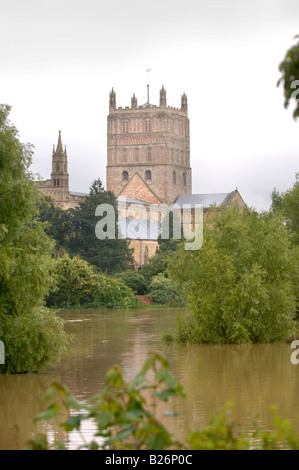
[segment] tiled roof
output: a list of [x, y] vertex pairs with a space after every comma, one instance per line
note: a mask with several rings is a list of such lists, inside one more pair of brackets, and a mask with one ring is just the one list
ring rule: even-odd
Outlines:
[[184, 205], [189, 205], [193, 206], [197, 205], [201, 205], [205, 208], [209, 208], [210, 206], [215, 205], [218, 207], [225, 205], [233, 196], [235, 192], [234, 191], [230, 193], [218, 193], [196, 194], [192, 194], [190, 195], [186, 194], [178, 196], [174, 203], [181, 207]]

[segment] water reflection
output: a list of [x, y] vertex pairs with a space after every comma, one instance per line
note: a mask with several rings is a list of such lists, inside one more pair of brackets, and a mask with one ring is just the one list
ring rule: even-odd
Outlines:
[[[246, 430], [251, 429], [253, 418], [269, 429], [271, 422], [270, 404], [278, 404], [280, 413], [289, 416], [293, 424], [299, 433], [299, 409], [297, 395], [299, 376], [299, 366], [293, 365], [290, 360], [291, 349], [288, 344], [253, 345], [249, 346], [219, 345], [192, 345], [162, 344], [160, 340], [162, 331], [171, 332], [175, 327], [175, 319], [178, 311], [174, 309], [167, 310], [147, 310], [135, 312], [119, 311], [69, 311], [61, 313], [66, 321], [66, 329], [75, 335], [75, 340], [56, 367], [45, 373], [29, 375], [0, 376], [1, 401], [0, 406], [0, 449], [21, 449], [35, 432], [47, 432], [52, 439], [65, 439], [64, 431], [58, 426], [58, 420], [55, 424], [33, 423], [32, 419], [41, 410], [40, 400], [44, 391], [54, 380], [66, 384], [74, 395], [81, 400], [85, 400], [100, 390], [103, 385], [107, 369], [116, 363], [121, 366], [127, 379], [133, 377], [140, 369], [147, 357], [148, 352], [154, 349], [164, 352], [169, 359], [172, 372], [185, 388], [187, 399], [173, 399], [168, 403], [159, 405], [157, 412], [159, 417], [178, 439], [183, 439], [188, 430], [201, 428], [206, 425], [211, 415], [228, 401], [233, 401], [233, 418]], [[84, 438], [89, 441], [94, 430], [93, 423], [85, 423]], [[73, 448], [82, 443], [81, 436], [74, 434], [69, 442], [69, 448]], [[164, 416], [174, 411], [180, 416]]]

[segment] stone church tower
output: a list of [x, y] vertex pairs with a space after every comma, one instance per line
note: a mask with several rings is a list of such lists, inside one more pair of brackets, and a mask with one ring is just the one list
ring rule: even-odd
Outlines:
[[169, 205], [173, 203], [180, 194], [191, 194], [190, 144], [189, 131], [188, 106], [186, 93], [181, 96], [181, 108], [167, 107], [166, 91], [163, 85], [160, 91], [160, 97], [159, 106], [153, 105], [149, 102], [149, 86], [148, 84], [147, 102], [141, 106], [137, 106], [137, 99], [134, 93], [131, 99], [131, 107], [116, 108], [116, 95], [114, 90], [110, 91], [109, 112], [107, 126], [107, 149], [106, 188], [117, 195], [152, 203], [159, 204], [163, 203]]
[[38, 181], [36, 184], [39, 191], [45, 195], [50, 197], [54, 200], [55, 204], [59, 206], [63, 209], [75, 208], [79, 203], [84, 201], [86, 195], [81, 193], [73, 192], [69, 191], [69, 185], [68, 162], [66, 147], [62, 145], [61, 131], [59, 131], [57, 146], [53, 145], [52, 158], [52, 170], [50, 179], [43, 181]]

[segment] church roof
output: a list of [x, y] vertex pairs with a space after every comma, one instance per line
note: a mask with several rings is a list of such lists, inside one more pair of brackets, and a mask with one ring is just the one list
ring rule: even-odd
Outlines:
[[217, 193], [195, 194], [184, 194], [179, 196], [173, 203], [181, 207], [184, 205], [189, 205], [193, 206], [198, 205], [202, 205], [204, 209], [214, 205], [217, 207], [225, 206], [233, 197], [236, 193], [236, 191], [233, 191], [229, 193]]
[[120, 218], [118, 221], [118, 226], [124, 238], [129, 239], [153, 240], [157, 240], [159, 235], [161, 234], [161, 223], [157, 221], [153, 221], [141, 219]]

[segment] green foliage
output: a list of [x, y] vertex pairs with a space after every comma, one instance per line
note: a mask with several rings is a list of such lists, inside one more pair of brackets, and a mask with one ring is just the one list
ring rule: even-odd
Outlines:
[[[289, 49], [286, 53], [284, 60], [279, 64], [279, 69], [282, 74], [277, 84], [278, 86], [282, 83], [283, 84], [284, 94], [285, 99], [284, 104], [286, 109], [289, 105], [292, 98], [297, 103], [292, 116], [296, 119], [299, 115], [299, 107], [297, 98], [298, 92], [297, 94], [298, 85], [299, 84], [295, 82], [299, 80], [299, 42], [298, 42]], [[297, 34], [295, 38], [299, 37]]]
[[65, 350], [70, 338], [65, 335], [64, 330], [64, 323], [62, 319], [57, 316], [55, 312], [45, 308], [41, 309], [33, 309], [29, 312], [25, 312], [21, 315], [4, 320], [5, 325], [4, 330], [4, 336], [5, 348], [5, 365], [1, 366], [3, 372], [10, 373], [30, 372], [39, 370], [53, 366], [59, 360], [61, 353]]
[[168, 263], [169, 259], [169, 255], [168, 251], [164, 252], [157, 252], [157, 254], [149, 259], [148, 263], [143, 266], [139, 272], [144, 276], [149, 286], [150, 283], [152, 278], [160, 273], [163, 273], [166, 277], [167, 275]]
[[49, 196], [44, 195], [40, 194], [37, 204], [38, 215], [37, 216], [39, 220], [45, 223], [45, 231], [48, 236], [55, 241], [55, 250], [67, 249], [67, 245], [72, 233], [71, 226], [71, 220], [70, 215], [68, 211], [62, 209], [55, 204], [53, 199]]
[[[72, 256], [79, 256], [103, 271], [111, 274], [125, 270], [133, 263], [132, 252], [126, 239], [118, 238], [117, 209], [116, 197], [112, 192], [104, 190], [101, 180], [99, 179], [92, 183], [89, 194], [84, 201], [80, 203], [78, 207], [69, 210], [72, 236], [68, 240], [67, 247], [68, 253]], [[95, 215], [96, 208], [102, 204], [109, 204], [115, 209], [115, 239], [108, 238], [101, 240], [96, 237], [95, 228], [99, 220]]]
[[211, 418], [209, 423], [204, 430], [191, 432], [187, 440], [189, 447], [193, 450], [287, 450], [299, 450], [299, 437], [295, 432], [288, 419], [279, 416], [277, 412], [277, 408], [272, 406], [273, 430], [263, 430], [254, 425], [254, 432], [248, 433], [240, 432], [239, 426], [230, 417], [232, 406], [229, 402], [225, 407], [219, 409]]
[[[183, 229], [181, 224], [180, 217], [176, 211], [169, 211], [164, 217], [162, 222], [161, 229], [161, 235], [159, 235], [158, 240], [159, 245], [158, 252], [171, 252], [176, 251], [178, 247], [180, 242], [183, 238]], [[180, 234], [181, 238], [179, 239], [174, 238], [175, 233], [174, 232], [174, 225], [180, 229]]]
[[182, 291], [178, 287], [173, 281], [166, 277], [161, 273], [153, 277], [149, 287], [148, 297], [156, 304], [166, 304], [172, 306], [182, 305], [183, 300], [183, 296], [180, 291]]
[[[44, 308], [44, 298], [53, 282], [49, 274], [52, 263], [52, 242], [45, 232], [43, 224], [35, 218], [36, 214], [36, 204], [39, 196], [32, 177], [28, 170], [31, 163], [32, 146], [20, 143], [17, 130], [8, 120], [10, 107], [2, 105], [0, 109], [0, 337], [5, 345], [5, 365], [0, 366], [0, 372], [20, 372], [39, 369], [47, 365], [53, 352], [53, 343], [50, 345], [51, 329], [57, 333], [57, 340], [52, 336], [56, 348], [52, 358], [57, 358], [66, 345], [67, 339], [63, 332], [63, 326], [52, 313], [47, 312]], [[32, 331], [30, 327], [32, 321]]]
[[272, 193], [272, 205], [271, 207], [274, 212], [281, 212], [284, 218], [291, 235], [292, 241], [295, 245], [299, 245], [299, 172], [296, 175], [296, 180], [292, 187], [285, 192], [281, 193], [275, 189]]
[[48, 403], [44, 411], [35, 417], [35, 421], [47, 422], [56, 417], [62, 412], [68, 416], [60, 425], [66, 433], [66, 440], [49, 443], [46, 435], [37, 435], [30, 440], [27, 445], [27, 450], [68, 450], [65, 442], [69, 442], [69, 434], [75, 430], [81, 433], [85, 423], [91, 420], [96, 426], [96, 431], [90, 442], [83, 441], [82, 445], [77, 449], [98, 450], [104, 449], [115, 450], [179, 450], [183, 449], [192, 450], [275, 450], [282, 449], [299, 450], [299, 437], [288, 420], [278, 415], [276, 407], [272, 407], [273, 421], [273, 430], [264, 430], [253, 424], [252, 429], [249, 433], [242, 432], [237, 424], [231, 418], [232, 404], [228, 403], [211, 417], [210, 421], [204, 429], [189, 432], [186, 438], [186, 442], [179, 442], [173, 439], [172, 435], [157, 418], [155, 414], [159, 401], [167, 402], [171, 397], [185, 397], [183, 388], [170, 373], [168, 360], [162, 354], [154, 352], [149, 355], [142, 368], [132, 381], [126, 382], [119, 366], [114, 366], [107, 372], [104, 386], [102, 390], [85, 403], [79, 402], [75, 397], [71, 395], [67, 387], [58, 383], [53, 383], [44, 393], [43, 404]]
[[116, 278], [120, 278], [123, 282], [135, 292], [139, 295], [143, 295], [147, 293], [148, 286], [145, 278], [143, 274], [142, 275], [139, 271], [135, 271], [131, 270], [132, 271], [126, 271], [117, 275], [116, 274]]
[[[155, 416], [156, 403], [160, 401], [166, 402], [172, 396], [185, 396], [182, 387], [170, 373], [167, 359], [161, 353], [152, 353], [146, 361], [140, 371], [132, 381], [126, 383], [121, 370], [118, 366], [114, 366], [107, 372], [104, 388], [86, 403], [79, 403], [70, 393], [66, 386], [54, 383], [45, 393], [45, 400], [52, 400], [45, 410], [37, 416], [36, 420], [49, 420], [58, 414], [61, 410], [66, 409], [69, 413], [72, 409], [76, 414], [70, 414], [69, 418], [61, 424], [67, 434], [73, 430], [80, 430], [82, 425], [88, 420], [93, 420], [98, 427], [95, 436], [103, 439], [103, 444], [100, 446], [96, 439], [79, 447], [91, 450], [103, 448], [132, 450], [161, 450], [173, 447], [181, 448], [180, 443], [174, 441], [171, 435]], [[50, 449], [46, 436], [38, 436], [28, 443], [28, 449], [36, 450]], [[55, 443], [54, 448], [63, 448], [63, 443]], [[60, 401], [52, 401], [58, 395]], [[149, 401], [153, 403], [149, 406]]]
[[60, 308], [88, 308], [92, 307], [101, 308], [133, 308], [138, 305], [138, 301], [135, 297], [131, 289], [125, 285], [122, 281], [98, 272], [86, 261], [77, 256], [71, 259], [66, 253], [64, 256], [56, 260], [52, 274], [56, 284], [52, 289], [47, 297], [47, 305], [51, 307]]
[[294, 330], [294, 318], [296, 309], [295, 280], [298, 273], [298, 264], [295, 257], [295, 251], [291, 248], [287, 230], [280, 216], [272, 213], [260, 213], [247, 209], [242, 213], [236, 208], [222, 210], [220, 213], [215, 212], [204, 226], [204, 244], [200, 250], [190, 252], [181, 248], [171, 263], [169, 270], [172, 278], [183, 286], [187, 295], [187, 303], [193, 318], [191, 322], [187, 320], [179, 325], [178, 338], [194, 342], [225, 343], [248, 343], [282, 341]]

